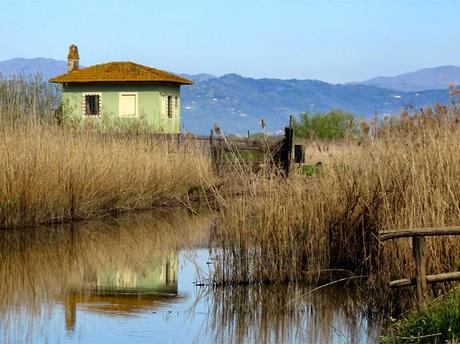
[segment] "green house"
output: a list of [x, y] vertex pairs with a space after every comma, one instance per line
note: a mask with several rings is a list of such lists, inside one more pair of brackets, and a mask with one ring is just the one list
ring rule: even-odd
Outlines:
[[180, 132], [180, 85], [192, 85], [192, 81], [168, 72], [156, 69], [132, 62], [111, 62], [92, 66], [80, 69], [78, 49], [74, 44], [69, 47], [68, 62], [68, 72], [49, 80], [53, 83], [63, 84], [63, 114], [65, 119], [84, 120], [95, 120], [105, 118], [123, 122], [134, 121], [142, 121], [156, 132], [173, 134]]

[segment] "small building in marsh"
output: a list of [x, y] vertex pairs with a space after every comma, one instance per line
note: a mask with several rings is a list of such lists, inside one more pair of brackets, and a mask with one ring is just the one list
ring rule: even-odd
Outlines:
[[110, 62], [79, 69], [79, 57], [78, 48], [73, 44], [69, 48], [68, 61], [68, 73], [50, 79], [50, 83], [59, 83], [63, 85], [63, 112], [64, 118], [74, 119], [103, 118], [120, 121], [143, 121], [157, 133], [180, 133], [180, 85], [192, 85], [192, 81], [174, 74], [132, 62]]

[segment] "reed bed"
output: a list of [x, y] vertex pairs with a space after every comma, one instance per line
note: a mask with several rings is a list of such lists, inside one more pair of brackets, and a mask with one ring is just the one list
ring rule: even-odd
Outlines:
[[[405, 112], [399, 118], [383, 120], [378, 126], [361, 123], [361, 138], [338, 143], [309, 142], [307, 156], [311, 164], [322, 163], [309, 177], [293, 171], [287, 180], [271, 168], [255, 172], [235, 154], [234, 166], [218, 177], [211, 171], [208, 155], [190, 146], [173, 150], [167, 143], [152, 140], [143, 127], [138, 127], [121, 135], [122, 129], [87, 122], [68, 125], [59, 122], [59, 95], [39, 79], [28, 80], [21, 78], [7, 80], [0, 79], [0, 228], [17, 227], [90, 218], [108, 213], [186, 203], [188, 191], [204, 186], [212, 191], [219, 213], [212, 232], [213, 240], [214, 283], [219, 285], [232, 284], [276, 283], [299, 281], [317, 283], [335, 278], [349, 278], [366, 281], [383, 292], [389, 280], [408, 276], [413, 273], [411, 249], [408, 239], [381, 244], [376, 236], [379, 230], [433, 226], [455, 225], [460, 223], [460, 152], [457, 148], [460, 144], [460, 109], [437, 106], [410, 116]], [[455, 270], [460, 264], [459, 238], [428, 239], [428, 274]]]
[[59, 91], [38, 77], [17, 77], [5, 79], [0, 78], [0, 228], [32, 226], [39, 224], [79, 220], [116, 212], [180, 204], [187, 200], [188, 191], [199, 188], [203, 180], [212, 178], [207, 155], [197, 145], [185, 144], [173, 149], [167, 140], [153, 139], [148, 129], [141, 126], [129, 127], [120, 127], [120, 123], [107, 123], [102, 120], [93, 121], [89, 119], [80, 123], [61, 123]]
[[8, 124], [12, 125], [24, 119], [36, 118], [45, 119], [49, 121], [55, 117], [61, 101], [61, 93], [58, 86], [50, 84], [39, 75], [27, 76], [22, 75], [11, 77], [3, 77], [0, 73], [0, 118], [2, 125]]
[[104, 135], [36, 123], [27, 123], [15, 127], [5, 126], [0, 129], [0, 228], [31, 226], [44, 223], [68, 221], [88, 218], [114, 212], [150, 208], [164, 205], [179, 204], [185, 200], [189, 189], [200, 187], [202, 179], [209, 173], [207, 158], [198, 150], [190, 149], [186, 151], [169, 151], [167, 145], [160, 142], [153, 142], [147, 137], [127, 137], [123, 139], [109, 133]]
[[[366, 285], [376, 287], [375, 299], [387, 293], [389, 280], [413, 275], [411, 247], [408, 239], [381, 244], [376, 237], [379, 230], [435, 226], [458, 225], [460, 221], [460, 152], [457, 148], [460, 144], [459, 110], [438, 106], [433, 110], [426, 110], [413, 116], [403, 115], [398, 119], [386, 120], [372, 133], [365, 131], [360, 139], [326, 147], [320, 143], [312, 146], [322, 150], [306, 154], [321, 155], [321, 172], [309, 177], [294, 172], [287, 180], [274, 173], [234, 173], [233, 182], [227, 181], [230, 196], [237, 187], [239, 198], [226, 197], [226, 187], [214, 191], [221, 206], [221, 217], [213, 232], [214, 246], [215, 283], [219, 285], [232, 284], [276, 283], [299, 281], [318, 283], [335, 278], [349, 278], [365, 281]], [[454, 236], [440, 239], [428, 239], [428, 274], [456, 270], [460, 263], [460, 240]]]

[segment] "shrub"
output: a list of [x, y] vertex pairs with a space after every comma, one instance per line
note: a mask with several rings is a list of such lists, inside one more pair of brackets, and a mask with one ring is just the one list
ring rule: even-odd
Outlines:
[[346, 112], [342, 110], [333, 110], [327, 113], [311, 113], [305, 112], [300, 115], [298, 120], [293, 117], [293, 122], [294, 134], [296, 138], [321, 139], [342, 139], [357, 134], [357, 123], [355, 117], [352, 113]]

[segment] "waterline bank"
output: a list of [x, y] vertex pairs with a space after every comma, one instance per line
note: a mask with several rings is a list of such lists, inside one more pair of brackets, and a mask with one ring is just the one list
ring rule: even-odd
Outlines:
[[263, 340], [269, 343], [285, 342], [340, 343], [345, 337], [359, 343], [375, 342], [381, 330], [380, 320], [368, 317], [360, 300], [356, 299], [352, 290], [341, 287], [310, 293], [311, 287], [299, 285], [253, 286], [234, 288], [196, 287], [197, 282], [209, 280], [213, 273], [208, 247], [212, 220], [207, 213], [193, 216], [184, 211], [175, 213], [139, 213], [49, 228], [6, 231], [0, 232], [2, 258], [0, 262], [1, 298], [0, 311], [2, 340], [13, 339], [39, 343], [45, 338], [52, 341], [79, 342], [124, 342], [134, 340], [138, 342], [226, 342], [233, 343]]

